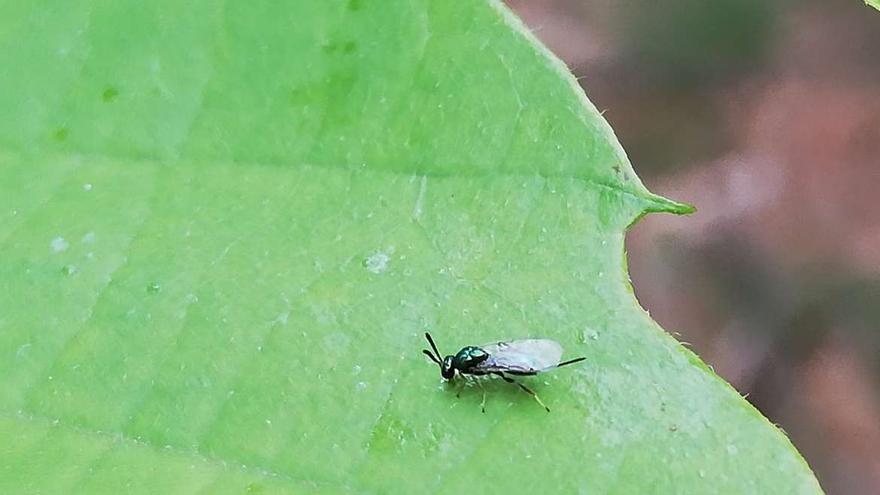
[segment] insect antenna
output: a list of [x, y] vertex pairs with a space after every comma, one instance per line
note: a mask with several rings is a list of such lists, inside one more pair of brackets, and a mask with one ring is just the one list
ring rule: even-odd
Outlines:
[[423, 349], [422, 352], [426, 355], [434, 362], [440, 366], [442, 366], [442, 364], [434, 354], [427, 350]]
[[580, 357], [574, 359], [568, 360], [560, 363], [556, 365], [557, 368], [560, 367], [580, 362], [586, 359], [586, 357]]
[[436, 361], [438, 365], [442, 363], [442, 357], [434, 341], [428, 332], [426, 332], [425, 335], [426, 338], [434, 352], [436, 356]]

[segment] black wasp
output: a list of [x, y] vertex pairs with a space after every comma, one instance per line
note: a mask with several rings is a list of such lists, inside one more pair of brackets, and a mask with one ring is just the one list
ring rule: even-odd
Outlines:
[[[507, 382], [516, 385], [531, 396], [549, 412], [550, 410], [530, 388], [508, 376], [529, 376], [579, 362], [587, 358], [582, 357], [560, 362], [563, 352], [561, 345], [555, 341], [547, 339], [526, 339], [500, 342], [479, 346], [466, 346], [453, 355], [442, 357], [430, 334], [424, 333], [434, 353], [424, 348], [423, 353], [439, 366], [443, 378], [451, 382], [458, 373], [464, 378], [493, 375], [500, 377]], [[485, 390], [483, 390], [483, 400], [480, 408], [485, 412]], [[482, 384], [477, 381], [482, 389]]]

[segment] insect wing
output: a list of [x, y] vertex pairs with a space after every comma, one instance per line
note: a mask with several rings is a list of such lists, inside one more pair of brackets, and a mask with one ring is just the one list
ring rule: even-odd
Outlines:
[[487, 371], [508, 371], [516, 373], [536, 373], [554, 367], [559, 363], [563, 353], [561, 345], [553, 340], [545, 339], [525, 339], [520, 340], [501, 342], [481, 346], [489, 355], [488, 359], [482, 363], [478, 367]]

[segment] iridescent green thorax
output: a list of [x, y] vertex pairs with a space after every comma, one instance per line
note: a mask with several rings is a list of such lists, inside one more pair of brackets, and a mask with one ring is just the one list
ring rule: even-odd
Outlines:
[[472, 346], [468, 346], [461, 349], [453, 358], [452, 365], [459, 370], [467, 370], [477, 365], [488, 358], [489, 354], [480, 347]]

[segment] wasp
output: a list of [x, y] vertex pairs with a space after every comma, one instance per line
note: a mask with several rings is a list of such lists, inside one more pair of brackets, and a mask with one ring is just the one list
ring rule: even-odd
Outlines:
[[[425, 336], [433, 352], [423, 348], [423, 353], [439, 366], [441, 375], [446, 380], [452, 382], [457, 375], [464, 378], [475, 377], [498, 376], [508, 383], [514, 384], [530, 395], [546, 410], [551, 411], [532, 389], [515, 380], [510, 376], [530, 376], [583, 361], [587, 357], [583, 357], [562, 361], [563, 348], [558, 342], [548, 339], [527, 339], [504, 341], [478, 346], [466, 346], [453, 355], [442, 357], [431, 335], [426, 332]], [[480, 409], [485, 413], [486, 392], [483, 388], [483, 398]], [[482, 389], [482, 384], [477, 381]]]

